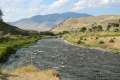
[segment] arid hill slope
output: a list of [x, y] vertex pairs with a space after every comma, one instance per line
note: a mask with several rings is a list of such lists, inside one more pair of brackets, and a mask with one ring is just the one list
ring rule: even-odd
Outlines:
[[93, 26], [94, 25], [100, 25], [104, 27], [105, 29], [109, 23], [118, 23], [118, 20], [120, 23], [120, 16], [112, 15], [103, 15], [101, 16], [92, 16], [86, 17], [76, 18], [72, 18], [67, 20], [53, 28], [51, 31], [55, 32], [70, 31], [76, 30], [82, 27], [87, 27], [88, 28]]

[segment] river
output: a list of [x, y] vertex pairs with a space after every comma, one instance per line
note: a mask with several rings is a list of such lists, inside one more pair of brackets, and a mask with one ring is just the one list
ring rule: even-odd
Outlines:
[[86, 48], [78, 47], [65, 43], [62, 39], [41, 39], [43, 40], [39, 40], [38, 42], [27, 48], [18, 49], [16, 53], [10, 56], [8, 60], [3, 66], [6, 69], [10, 69], [10, 70], [18, 67], [23, 66], [30, 64], [32, 64], [40, 68], [41, 69], [53, 68], [57, 70], [59, 72], [62, 79], [63, 80], [120, 80], [120, 54], [114, 54], [110, 52], [102, 51], [94, 49], [90, 49]]

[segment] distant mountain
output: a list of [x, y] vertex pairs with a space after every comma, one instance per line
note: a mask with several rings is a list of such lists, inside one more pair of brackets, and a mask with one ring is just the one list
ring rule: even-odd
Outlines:
[[52, 14], [44, 15], [40, 15], [34, 16], [30, 18], [24, 19], [14, 22], [10, 23], [10, 24], [18, 27], [22, 29], [29, 30], [41, 31], [45, 31], [50, 29], [54, 27], [56, 25], [62, 22], [67, 19], [72, 18], [76, 18], [81, 17], [90, 16], [90, 15], [82, 13], [66, 12], [68, 13], [56, 14]]
[[106, 29], [107, 26], [113, 24], [114, 23], [115, 24], [119, 24], [120, 22], [119, 23], [120, 19], [120, 16], [118, 15], [102, 15], [100, 16], [91, 16], [78, 18], [74, 18], [66, 20], [62, 23], [61, 23], [52, 29], [51, 31], [55, 32], [59, 33], [57, 32], [69, 31], [78, 30], [83, 27], [89, 28], [93, 27], [93, 24], [95, 26], [100, 25], [104, 28], [102, 29]]

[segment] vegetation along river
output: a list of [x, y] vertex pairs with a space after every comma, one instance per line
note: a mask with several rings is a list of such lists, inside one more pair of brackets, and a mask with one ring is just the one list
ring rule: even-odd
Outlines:
[[42, 69], [50, 68], [54, 68], [55, 69], [59, 72], [62, 79], [63, 80], [120, 80], [120, 54], [114, 54], [110, 52], [102, 51], [94, 49], [83, 48], [74, 46], [66, 43], [61, 39], [42, 39], [33, 45], [27, 48], [23, 48], [18, 50], [15, 54], [11, 55], [9, 59], [3, 66], [6, 69], [12, 69], [16, 68], [20, 66], [24, 66], [30, 64], [32, 64]]

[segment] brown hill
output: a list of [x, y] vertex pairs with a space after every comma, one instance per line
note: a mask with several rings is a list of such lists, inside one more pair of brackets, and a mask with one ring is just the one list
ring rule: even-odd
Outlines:
[[87, 27], [88, 28], [93, 26], [94, 25], [100, 25], [104, 27], [102, 28], [105, 28], [109, 25], [107, 24], [114, 23], [120, 23], [120, 16], [114, 15], [104, 15], [100, 16], [92, 16], [86, 17], [76, 18], [72, 18], [67, 20], [53, 28], [51, 31], [56, 32], [71, 31], [76, 30], [82, 27]]

